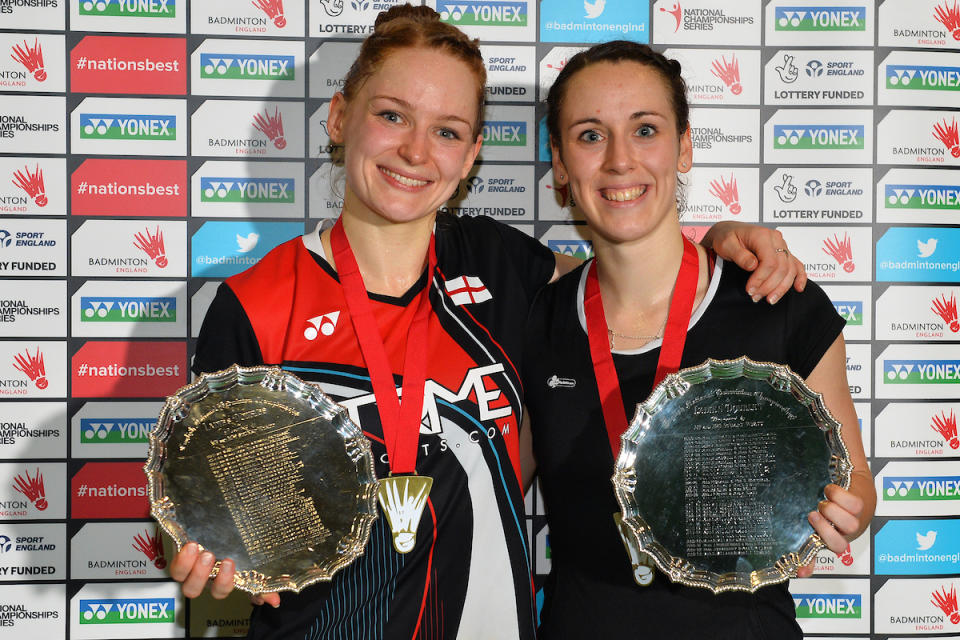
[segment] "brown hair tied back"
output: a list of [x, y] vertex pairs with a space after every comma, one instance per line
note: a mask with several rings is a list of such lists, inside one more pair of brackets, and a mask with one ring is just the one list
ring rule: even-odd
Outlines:
[[420, 47], [440, 50], [465, 63], [476, 77], [478, 109], [474, 135], [480, 132], [485, 91], [486, 71], [477, 40], [469, 38], [457, 28], [441, 21], [438, 13], [430, 7], [404, 4], [394, 6], [378, 15], [376, 19], [373, 33], [363, 41], [359, 54], [344, 78], [343, 94], [349, 102], [366, 80], [376, 72], [390, 53], [398, 49]]
[[578, 72], [594, 64], [602, 62], [634, 62], [649, 67], [659, 74], [667, 87], [676, 120], [678, 134], [683, 134], [689, 124], [689, 106], [686, 95], [686, 85], [681, 75], [681, 66], [678, 61], [667, 58], [648, 46], [624, 40], [617, 40], [596, 45], [573, 56], [562, 69], [549, 91], [547, 99], [547, 127], [552, 140], [560, 144], [559, 116], [569, 80]]

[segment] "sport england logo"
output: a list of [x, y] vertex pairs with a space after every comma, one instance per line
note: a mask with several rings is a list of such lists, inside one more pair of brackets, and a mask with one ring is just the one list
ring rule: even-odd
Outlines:
[[32, 47], [27, 41], [23, 41], [23, 46], [17, 45], [13, 45], [12, 58], [26, 68], [27, 72], [31, 73], [38, 82], [44, 82], [47, 78], [47, 73], [44, 67], [42, 48], [37, 37]]
[[176, 16], [176, 0], [83, 0], [78, 3], [80, 16], [95, 16], [157, 18], [172, 18]]
[[480, 278], [476, 276], [471, 276], [463, 275], [444, 282], [444, 286], [449, 296], [456, 306], [461, 306], [471, 304], [481, 303], [492, 299], [493, 297]]
[[160, 536], [159, 528], [155, 527], [153, 535], [148, 530], [144, 530], [143, 535], [137, 533], [131, 546], [144, 555], [152, 562], [156, 568], [162, 570], [167, 566], [163, 545]]
[[[281, 28], [285, 27], [287, 23], [286, 17], [284, 15], [283, 4], [283, 0], [252, 0], [252, 4], [259, 9], [273, 22], [276, 27]], [[342, 0], [340, 0], [341, 9], [342, 11]]]
[[155, 623], [173, 623], [175, 619], [174, 598], [139, 598], [137, 599], [118, 599], [80, 600], [79, 615], [79, 624], [132, 624]]
[[152, 234], [147, 228], [144, 233], [137, 232], [134, 237], [133, 246], [145, 253], [156, 265], [160, 269], [166, 268], [168, 264], [168, 260], [165, 253], [163, 234], [158, 225]]
[[211, 53], [201, 53], [200, 58], [201, 72], [199, 76], [203, 79], [246, 80], [290, 81], [295, 80], [295, 61], [294, 56], [282, 55], [258, 54], [234, 55]]
[[304, 330], [303, 335], [306, 340], [311, 341], [316, 340], [319, 335], [328, 336], [332, 335], [336, 328], [340, 313], [340, 310], [323, 314], [310, 318], [306, 321], [308, 326]]
[[39, 511], [47, 510], [48, 502], [45, 495], [44, 482], [41, 472], [37, 469], [31, 478], [29, 470], [25, 470], [22, 474], [15, 476], [13, 486], [14, 490], [24, 495], [34, 506]]
[[17, 354], [14, 358], [13, 367], [23, 373], [33, 382], [37, 389], [42, 390], [47, 388], [49, 383], [46, 377], [43, 353], [38, 346], [35, 352], [32, 356], [27, 348], [23, 354]]
[[45, 207], [48, 203], [44, 185], [43, 172], [37, 163], [32, 173], [26, 165], [23, 171], [16, 171], [13, 176], [13, 184], [23, 190], [34, 202], [39, 207]]
[[173, 115], [160, 115], [114, 114], [80, 113], [80, 139], [103, 140], [132, 140], [173, 141], [177, 139], [177, 117]]

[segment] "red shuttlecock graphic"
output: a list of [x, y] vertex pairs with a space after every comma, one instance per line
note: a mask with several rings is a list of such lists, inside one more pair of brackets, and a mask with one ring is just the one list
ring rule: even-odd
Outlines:
[[951, 8], [945, 0], [943, 5], [935, 7], [934, 15], [935, 19], [944, 25], [947, 30], [952, 32], [953, 38], [960, 41], [960, 8], [955, 0]]
[[933, 415], [931, 428], [942, 436], [952, 449], [956, 449], [960, 448], [960, 439], [958, 439], [957, 422], [953, 409], [948, 417], [944, 411], [939, 415]]
[[44, 67], [42, 49], [37, 38], [32, 48], [25, 40], [22, 46], [18, 45], [14, 45], [12, 49], [14, 53], [10, 56], [16, 61], [23, 65], [34, 77], [38, 81], [42, 82], [48, 77]]
[[143, 553], [149, 560], [153, 562], [155, 567], [160, 570], [164, 569], [167, 565], [162, 544], [159, 533], [159, 529], [155, 529], [154, 535], [150, 535], [149, 531], [145, 530], [143, 535], [137, 534], [134, 538], [134, 542], [131, 546], [135, 549]]
[[48, 199], [45, 192], [43, 173], [37, 164], [35, 170], [32, 174], [27, 166], [24, 167], [24, 173], [18, 170], [14, 174], [13, 184], [24, 190], [34, 201], [40, 207], [45, 207], [48, 203]]
[[958, 308], [955, 296], [952, 292], [949, 300], [947, 300], [945, 295], [941, 295], [941, 298], [934, 298], [931, 309], [935, 313], [942, 318], [949, 327], [952, 332], [957, 333], [960, 329], [960, 320], [958, 320]]
[[711, 73], [724, 82], [734, 95], [739, 95], [742, 91], [742, 87], [740, 77], [739, 63], [734, 53], [731, 61], [728, 63], [724, 57], [712, 61]]
[[956, 589], [952, 584], [948, 594], [946, 587], [941, 587], [941, 591], [934, 591], [932, 595], [932, 603], [943, 611], [949, 618], [952, 624], [960, 624], [960, 612], [958, 612]]
[[717, 180], [710, 181], [710, 193], [722, 201], [727, 207], [731, 214], [739, 214], [742, 210], [739, 201], [738, 186], [735, 178], [732, 173], [728, 182], [722, 176]]
[[283, 4], [282, 0], [253, 0], [252, 4], [264, 12], [274, 23], [279, 28], [284, 28], [287, 22], [283, 12]]
[[958, 126], [954, 117], [949, 125], [945, 119], [941, 122], [934, 124], [933, 131], [934, 137], [941, 141], [946, 148], [950, 150], [951, 154], [955, 157], [960, 157], [960, 135], [958, 135]]
[[134, 246], [143, 251], [152, 259], [159, 268], [166, 268], [168, 261], [165, 255], [163, 235], [158, 226], [155, 234], [151, 234], [147, 228], [145, 236], [138, 232], [135, 236]]
[[283, 149], [286, 145], [283, 128], [282, 115], [279, 111], [279, 107], [275, 107], [275, 112], [272, 117], [265, 109], [264, 115], [256, 114], [253, 120], [255, 128], [263, 133], [272, 141], [277, 149]]
[[35, 476], [31, 478], [28, 470], [25, 470], [23, 475], [15, 475], [13, 488], [27, 497], [34, 505], [38, 510], [43, 511], [48, 507], [48, 503], [46, 499], [42, 474], [37, 470]]
[[848, 544], [846, 548], [842, 553], [838, 554], [838, 556], [844, 566], [851, 566], [854, 561], [850, 544]]
[[43, 355], [38, 346], [37, 348], [36, 355], [30, 356], [28, 348], [23, 355], [17, 354], [14, 359], [14, 367], [24, 373], [34, 382], [36, 387], [42, 390], [46, 388], [49, 384], [45, 376], [45, 368]]
[[855, 268], [852, 252], [852, 244], [849, 236], [845, 234], [843, 240], [839, 240], [835, 234], [833, 239], [828, 238], [824, 240], [824, 246], [823, 251], [834, 258], [843, 268], [846, 272], [851, 273]]

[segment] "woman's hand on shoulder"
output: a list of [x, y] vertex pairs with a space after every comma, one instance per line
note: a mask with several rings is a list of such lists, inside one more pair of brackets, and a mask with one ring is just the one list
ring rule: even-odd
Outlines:
[[779, 231], [757, 225], [724, 220], [713, 225], [701, 241], [703, 245], [712, 248], [721, 258], [732, 261], [745, 270], [753, 272], [747, 283], [747, 292], [755, 302], [765, 297], [770, 304], [774, 304], [792, 287], [800, 292], [805, 288], [807, 277], [803, 263], [791, 254], [782, 235]]
[[[175, 555], [170, 565], [170, 574], [175, 581], [180, 582], [183, 595], [189, 598], [199, 597], [209, 582], [211, 596], [216, 599], [224, 599], [233, 591], [234, 583], [235, 565], [230, 558], [222, 559], [217, 576], [211, 580], [209, 576], [216, 562], [214, 554], [209, 551], [201, 551], [197, 542], [189, 542]], [[265, 593], [251, 596], [251, 602], [257, 605], [266, 603], [274, 607], [279, 606], [280, 598], [278, 593]]]

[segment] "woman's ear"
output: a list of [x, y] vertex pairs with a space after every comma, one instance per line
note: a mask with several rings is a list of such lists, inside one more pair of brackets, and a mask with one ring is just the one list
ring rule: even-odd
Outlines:
[[562, 186], [567, 184], [569, 180], [567, 172], [563, 163], [559, 147], [556, 140], [551, 135], [550, 142], [551, 156], [554, 182]]
[[333, 97], [330, 104], [327, 120], [327, 129], [329, 137], [332, 143], [336, 145], [343, 145], [343, 122], [345, 117], [346, 99], [342, 92], [336, 92]]
[[677, 171], [681, 173], [687, 173], [692, 167], [692, 144], [691, 129], [689, 125], [680, 137], [680, 146], [679, 155], [677, 163]]

